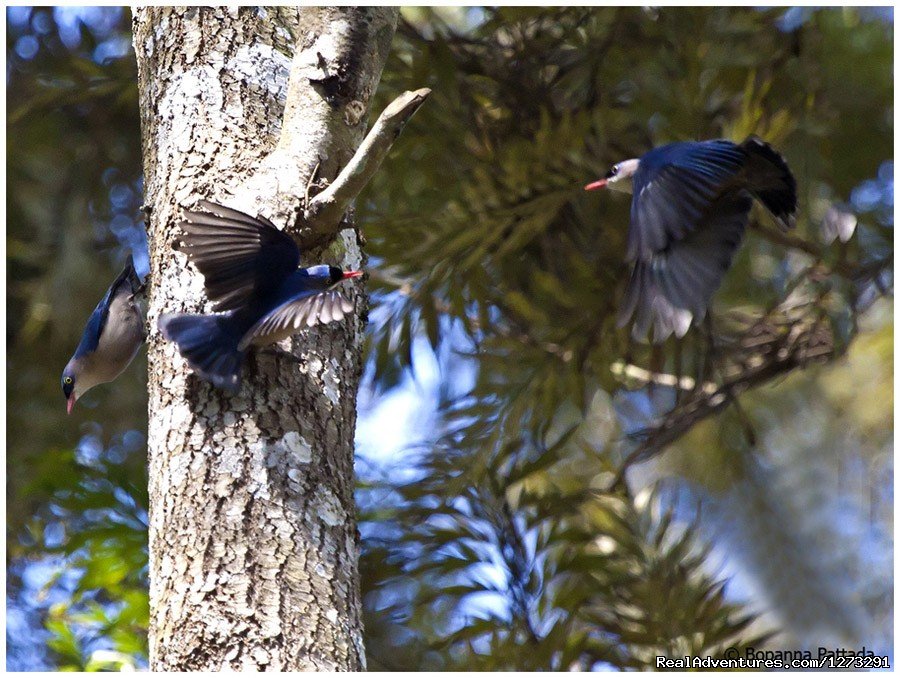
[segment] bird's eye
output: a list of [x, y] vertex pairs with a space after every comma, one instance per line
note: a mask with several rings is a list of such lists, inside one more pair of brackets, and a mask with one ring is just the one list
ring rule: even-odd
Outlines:
[[66, 384], [72, 384], [73, 382], [72, 378], [70, 377], [65, 377], [64, 382]]
[[609, 179], [615, 177], [617, 174], [619, 170], [618, 166], [613, 166], [607, 173], [605, 178]]

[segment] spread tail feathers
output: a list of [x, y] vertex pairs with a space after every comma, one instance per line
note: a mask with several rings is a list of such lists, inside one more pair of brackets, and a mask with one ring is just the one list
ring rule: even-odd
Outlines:
[[180, 353], [186, 360], [195, 373], [218, 388], [234, 392], [239, 391], [241, 370], [245, 353], [237, 348], [238, 339], [230, 324], [230, 315], [207, 315], [166, 314], [159, 318], [159, 329], [163, 336], [177, 345]]
[[783, 229], [791, 229], [795, 224], [795, 216], [797, 209], [797, 190], [796, 181], [783, 156], [767, 143], [756, 137], [751, 136], [740, 145], [747, 154], [747, 175], [748, 187], [779, 223]]

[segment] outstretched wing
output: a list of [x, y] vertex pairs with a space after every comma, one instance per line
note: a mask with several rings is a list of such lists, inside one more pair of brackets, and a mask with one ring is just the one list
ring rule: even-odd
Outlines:
[[627, 257], [629, 261], [639, 260], [648, 262], [693, 231], [709, 212], [712, 205], [720, 196], [736, 187], [746, 160], [746, 151], [726, 139], [701, 142], [680, 142], [657, 148], [643, 156], [633, 180], [633, 195], [628, 241]]
[[297, 332], [302, 328], [341, 320], [353, 310], [353, 303], [337, 290], [327, 290], [291, 300], [277, 307], [262, 318], [246, 332], [238, 346], [239, 350], [243, 350], [251, 344], [258, 343], [267, 344], [287, 337]]
[[198, 204], [205, 212], [183, 210], [183, 221], [178, 223], [183, 234], [176, 248], [184, 252], [204, 277], [206, 292], [216, 311], [232, 310], [241, 306], [254, 296], [267, 293], [279, 286], [286, 276], [290, 275], [299, 266], [300, 252], [292, 238], [278, 229], [269, 221], [261, 217], [255, 218], [241, 212], [202, 199]]
[[711, 205], [708, 215], [680, 240], [673, 240], [665, 251], [655, 253], [649, 260], [639, 259], [635, 262], [619, 316], [619, 326], [623, 326], [634, 316], [632, 335], [639, 339], [644, 338], [653, 326], [653, 342], [663, 341], [673, 333], [679, 337], [684, 336], [693, 320], [699, 321], [705, 316], [712, 296], [720, 286], [746, 229], [752, 199], [748, 192], [742, 190], [727, 194]]

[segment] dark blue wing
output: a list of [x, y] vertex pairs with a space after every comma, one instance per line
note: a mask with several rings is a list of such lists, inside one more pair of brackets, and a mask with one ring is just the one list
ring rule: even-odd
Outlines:
[[88, 319], [80, 342], [75, 351], [73, 357], [79, 357], [94, 352], [97, 348], [99, 341], [107, 320], [111, 302], [123, 285], [127, 284], [129, 294], [137, 291], [140, 281], [134, 269], [132, 257], [129, 256], [126, 266], [113, 282]]
[[746, 151], [726, 139], [700, 142], [678, 142], [655, 149], [643, 156], [633, 179], [633, 195], [627, 254], [628, 261], [648, 261], [694, 230], [707, 214], [713, 202], [725, 192], [733, 189], [746, 160]]
[[234, 310], [246, 304], [251, 298], [261, 296], [279, 287], [287, 276], [298, 268], [300, 257], [299, 249], [291, 237], [280, 231], [266, 219], [253, 217], [238, 211], [203, 200], [198, 205], [209, 212], [183, 211], [184, 221], [178, 223], [183, 233], [177, 249], [184, 252], [204, 277], [206, 293], [218, 311]]

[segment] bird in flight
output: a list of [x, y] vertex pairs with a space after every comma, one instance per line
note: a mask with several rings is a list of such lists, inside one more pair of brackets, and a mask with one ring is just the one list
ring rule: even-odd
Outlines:
[[83, 394], [96, 385], [112, 381], [122, 373], [132, 361], [146, 337], [143, 316], [135, 297], [143, 288], [140, 280], [135, 271], [131, 256], [125, 267], [109, 288], [90, 316], [83, 332], [82, 338], [73, 355], [65, 367], [61, 378], [62, 390], [67, 402], [67, 413], [71, 413], [76, 402]]
[[178, 224], [182, 233], [176, 245], [204, 276], [206, 292], [216, 312], [211, 314], [163, 314], [158, 321], [159, 330], [167, 340], [173, 341], [194, 372], [217, 387], [232, 392], [239, 390], [241, 370], [248, 347], [272, 344], [315, 324], [341, 320], [354, 309], [352, 303], [335, 288], [342, 281], [362, 275], [362, 271], [346, 271], [325, 264], [299, 269], [300, 252], [294, 240], [262, 216], [255, 217], [202, 199], [198, 204], [203, 211], [183, 210], [183, 220]]
[[653, 327], [653, 342], [662, 342], [672, 334], [682, 338], [692, 323], [702, 320], [731, 263], [745, 231], [753, 199], [760, 201], [784, 230], [794, 227], [797, 204], [796, 182], [784, 158], [767, 143], [753, 136], [739, 144], [724, 140], [673, 143], [653, 149], [641, 157], [619, 162], [601, 179], [585, 186], [588, 191], [605, 188], [633, 193], [627, 239], [627, 259], [632, 267], [619, 317], [619, 327], [626, 326], [633, 316], [632, 335], [642, 340]]

